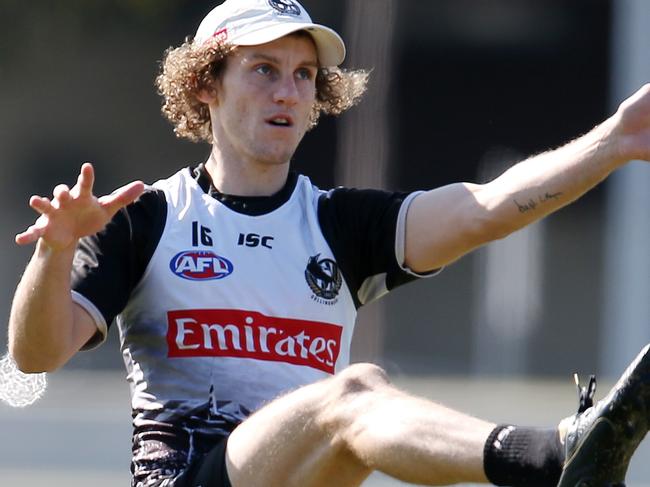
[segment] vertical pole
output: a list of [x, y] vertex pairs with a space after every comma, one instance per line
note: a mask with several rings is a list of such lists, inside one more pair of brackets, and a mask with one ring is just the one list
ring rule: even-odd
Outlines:
[[[525, 374], [529, 368], [528, 358], [533, 332], [539, 327], [543, 296], [543, 246], [546, 222], [542, 220], [516, 232], [477, 251], [474, 257], [476, 297], [473, 320], [473, 371], [478, 374]], [[493, 148], [487, 152], [479, 166], [481, 180], [489, 180], [494, 175], [499, 174], [522, 158], [511, 148]]]
[[[603, 313], [600, 365], [601, 373], [615, 378], [624, 370], [628, 362], [650, 338], [650, 165], [642, 162], [633, 162], [612, 175], [607, 183], [607, 205], [605, 225], [605, 261]], [[612, 57], [612, 105], [615, 109], [620, 102], [645, 83], [650, 82], [650, 64], [648, 54], [650, 43], [650, 2], [643, 0], [613, 0]]]
[[[395, 0], [347, 0], [344, 32], [348, 49], [348, 66], [372, 69], [368, 92], [360, 105], [344, 116], [339, 134], [339, 147], [337, 157], [336, 178], [337, 184], [352, 187], [386, 188], [388, 160], [390, 152], [389, 107], [389, 93], [392, 65], [392, 53], [395, 12], [397, 6]], [[365, 360], [377, 361], [382, 354], [385, 323], [383, 305], [380, 301], [364, 307], [359, 315], [352, 352], [354, 361]]]

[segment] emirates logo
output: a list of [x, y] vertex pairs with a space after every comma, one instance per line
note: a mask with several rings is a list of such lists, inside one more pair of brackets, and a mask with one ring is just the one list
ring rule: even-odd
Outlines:
[[186, 309], [167, 311], [168, 329], [166, 339], [168, 346], [168, 358], [226, 357], [288, 363], [320, 370], [329, 374], [334, 374], [341, 347], [342, 327], [336, 324], [271, 316], [254, 311], [225, 309]]
[[301, 16], [301, 10], [297, 3], [292, 0], [269, 0], [269, 5], [277, 11], [282, 14], [297, 16]]
[[315, 296], [326, 301], [324, 304], [334, 304], [342, 284], [342, 277], [338, 267], [334, 260], [327, 258], [320, 259], [320, 253], [309, 258], [305, 273], [305, 278], [311, 290]]

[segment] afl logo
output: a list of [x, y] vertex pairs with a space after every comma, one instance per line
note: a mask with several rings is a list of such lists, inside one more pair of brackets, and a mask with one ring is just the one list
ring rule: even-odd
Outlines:
[[173, 257], [170, 263], [170, 268], [174, 274], [182, 278], [190, 280], [213, 280], [225, 278], [233, 272], [233, 266], [231, 262], [225, 258], [217, 255], [210, 251], [189, 250], [180, 252]]
[[337, 297], [342, 284], [342, 276], [335, 261], [328, 258], [319, 259], [320, 254], [310, 257], [305, 272], [305, 278], [312, 292], [319, 298], [330, 301]]
[[299, 6], [292, 0], [268, 0], [268, 2], [274, 9], [282, 14], [287, 14], [297, 16], [301, 16], [301, 11]]

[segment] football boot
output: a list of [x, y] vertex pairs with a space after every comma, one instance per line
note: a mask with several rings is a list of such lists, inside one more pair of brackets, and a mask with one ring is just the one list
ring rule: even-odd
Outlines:
[[636, 449], [648, 432], [650, 420], [650, 345], [647, 345], [629, 366], [605, 398], [594, 405], [593, 398], [596, 388], [595, 376], [591, 376], [588, 386], [581, 387], [576, 375], [580, 403], [577, 414], [560, 422], [560, 431], [565, 430], [565, 462], [558, 487], [624, 487], [625, 477], [629, 463]]

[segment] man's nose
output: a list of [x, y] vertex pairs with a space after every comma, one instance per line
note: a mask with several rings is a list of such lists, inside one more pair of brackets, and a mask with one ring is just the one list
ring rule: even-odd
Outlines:
[[294, 105], [298, 102], [299, 96], [299, 92], [294, 75], [282, 77], [279, 79], [274, 92], [274, 101], [277, 103], [281, 103], [287, 105]]

